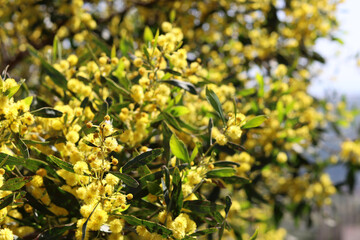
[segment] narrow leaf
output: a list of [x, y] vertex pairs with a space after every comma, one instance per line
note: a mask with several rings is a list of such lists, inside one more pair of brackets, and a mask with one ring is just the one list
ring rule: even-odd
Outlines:
[[34, 116], [36, 116], [46, 118], [55, 118], [62, 117], [63, 113], [59, 111], [49, 107], [45, 107], [38, 109], [31, 112]]
[[71, 164], [60, 159], [54, 156], [49, 155], [48, 157], [47, 155], [47, 160], [55, 164], [59, 167], [67, 171], [74, 173], [73, 167], [72, 164]]
[[260, 115], [258, 116], [257, 116], [253, 118], [246, 122], [246, 124], [241, 128], [245, 129], [254, 128], [260, 126], [268, 117], [264, 115]]
[[234, 168], [222, 168], [218, 169], [215, 169], [208, 172], [207, 171], [206, 177], [209, 178], [218, 178], [227, 177], [231, 177], [235, 175], [236, 171]]
[[17, 178], [12, 178], [7, 180], [0, 189], [0, 190], [7, 191], [15, 191], [21, 189], [25, 184], [31, 180], [31, 177], [15, 177]]
[[212, 106], [216, 112], [223, 122], [224, 125], [226, 122], [226, 120], [223, 111], [222, 106], [219, 99], [215, 93], [215, 92], [210, 89], [206, 88], [206, 97], [208, 101]]
[[184, 143], [184, 142], [179, 139], [178, 138], [175, 134], [173, 134], [170, 139], [170, 148], [172, 153], [178, 158], [182, 160], [187, 163], [191, 162], [190, 161], [189, 154], [185, 144]]
[[188, 82], [177, 80], [168, 80], [164, 81], [160, 81], [177, 87], [178, 87], [183, 89], [194, 95], [197, 95], [197, 93], [196, 89], [194, 85]]
[[157, 157], [162, 154], [163, 150], [164, 149], [153, 149], [153, 150], [145, 152], [137, 156], [126, 163], [122, 168], [124, 172], [126, 172], [130, 170], [149, 163], [155, 159]]
[[67, 89], [67, 81], [64, 75], [63, 75], [51, 65], [42, 57], [40, 55], [37, 50], [30, 45], [28, 45], [28, 49], [31, 55], [39, 59], [44, 70], [47, 73], [54, 83], [65, 90]]
[[117, 177], [121, 180], [128, 186], [133, 188], [137, 188], [139, 185], [139, 183], [132, 177], [126, 174], [118, 172], [109, 172], [112, 174]]

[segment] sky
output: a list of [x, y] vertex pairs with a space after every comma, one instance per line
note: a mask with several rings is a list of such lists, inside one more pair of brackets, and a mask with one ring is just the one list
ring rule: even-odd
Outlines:
[[309, 92], [316, 97], [324, 97], [333, 92], [334, 90], [340, 94], [344, 94], [348, 97], [350, 101], [357, 101], [360, 106], [360, 66], [357, 65], [357, 60], [360, 59], [360, 12], [360, 0], [346, 0], [345, 3], [340, 4], [337, 12], [337, 16], [339, 23], [339, 31], [336, 32], [336, 37], [340, 38], [345, 43], [342, 45], [336, 42], [331, 42], [326, 39], [322, 39], [318, 40], [315, 47], [318, 52], [326, 58], [326, 65], [316, 65], [316, 69], [321, 71], [311, 86]]

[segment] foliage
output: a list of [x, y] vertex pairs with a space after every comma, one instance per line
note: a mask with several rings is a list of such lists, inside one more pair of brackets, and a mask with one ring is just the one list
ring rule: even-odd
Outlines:
[[[348, 111], [344, 102], [337, 106], [313, 98], [306, 92], [311, 78], [309, 70], [313, 63], [325, 61], [313, 48], [316, 39], [330, 36], [335, 40], [334, 31], [337, 25], [334, 12], [339, 2], [328, 0], [245, 1], [241, 0], [169, 1], [11, 1], [3, 0], [0, 18], [1, 67], [4, 71], [0, 83], [0, 217], [2, 239], [12, 239], [13, 234], [23, 239], [205, 239], [209, 236], [226, 239], [283, 239], [287, 233], [279, 226], [285, 212], [289, 212], [297, 219], [305, 216], [311, 221], [311, 212], [324, 205], [331, 204], [331, 196], [337, 191], [325, 169], [336, 162], [333, 158], [313, 161], [322, 157], [315, 150], [328, 125], [336, 129], [342, 124], [350, 122], [356, 112]], [[349, 167], [348, 185], [353, 186], [355, 172], [359, 166], [358, 142], [345, 141], [340, 155]]]

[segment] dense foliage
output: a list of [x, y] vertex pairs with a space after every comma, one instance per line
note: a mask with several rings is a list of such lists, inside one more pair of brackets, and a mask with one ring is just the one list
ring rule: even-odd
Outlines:
[[313, 49], [318, 38], [340, 41], [335, 35], [337, 24], [334, 14], [339, 0], [212, 0], [196, 1], [136, 0], [70, 1], [0, 0], [0, 65], [4, 70], [0, 82], [0, 196], [0, 239], [9, 240], [15, 236], [24, 239], [171, 239], [283, 239], [287, 232], [279, 226], [286, 211], [296, 219], [306, 218], [311, 224], [311, 212], [331, 203], [331, 197], [337, 190], [325, 170], [328, 166], [336, 164], [339, 158], [345, 161], [349, 172], [346, 182], [338, 184], [354, 186], [354, 176], [360, 160], [359, 143], [347, 140], [342, 145], [342, 154], [326, 156], [319, 154], [318, 143], [330, 127], [335, 130], [352, 121], [355, 112], [347, 110], [344, 100], [337, 105], [315, 99], [306, 92], [313, 74], [309, 71], [314, 62], [325, 62]]

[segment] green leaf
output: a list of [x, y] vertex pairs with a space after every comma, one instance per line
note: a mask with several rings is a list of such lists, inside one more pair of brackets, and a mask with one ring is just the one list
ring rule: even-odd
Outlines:
[[95, 147], [97, 148], [100, 147], [96, 145], [87, 140], [83, 139], [81, 140], [87, 145], [91, 147]]
[[209, 145], [210, 147], [212, 144], [212, 135], [213, 123], [213, 119], [211, 118], [210, 117], [208, 125], [208, 129]]
[[244, 89], [240, 91], [239, 91], [237, 95], [245, 97], [246, 96], [252, 95], [252, 94], [256, 93], [256, 89], [254, 88], [250, 88], [248, 89]]
[[116, 56], [116, 47], [117, 46], [113, 45], [111, 51], [111, 58], [115, 58]]
[[1, 199], [0, 204], [0, 210], [6, 207], [12, 203], [14, 198], [14, 194], [15, 196], [14, 192], [13, 194], [11, 194]]
[[179, 139], [178, 138], [175, 134], [173, 134], [170, 139], [170, 148], [172, 153], [178, 158], [182, 160], [187, 163], [191, 162], [190, 161], [189, 154], [185, 144], [184, 143], [184, 142]]
[[199, 152], [199, 148], [201, 148], [202, 144], [199, 142], [197, 142], [194, 149], [193, 150], [193, 151], [190, 158], [191, 162], [194, 161], [194, 160], [198, 154]]
[[256, 78], [257, 81], [259, 85], [258, 96], [262, 98], [263, 96], [264, 98], [264, 80], [262, 76], [258, 73], [257, 73], [255, 78]]
[[[158, 28], [155, 35], [153, 46], [152, 44], [153, 49], [155, 49], [157, 45], [159, 35], [160, 33]], [[153, 53], [155, 52], [154, 50]]]
[[62, 239], [62, 238], [64, 234], [65, 233], [69, 231], [74, 230], [77, 228], [75, 223], [70, 223], [72, 224], [68, 224], [61, 226], [60, 226], [51, 227], [51, 229], [46, 230], [39, 235], [37, 237], [38, 240], [55, 240]]
[[7, 191], [15, 191], [21, 189], [25, 184], [31, 180], [31, 177], [17, 177], [15, 178], [11, 178], [6, 181], [0, 189], [0, 190]]
[[161, 235], [165, 238], [169, 237], [172, 235], [172, 231], [169, 229], [157, 223], [141, 219], [138, 218], [130, 215], [126, 215], [125, 214], [121, 215], [115, 215], [118, 217], [123, 219], [129, 224], [134, 226], [138, 226], [139, 225], [144, 226], [152, 233], [156, 233]]
[[241, 145], [230, 142], [229, 142], [226, 144], [230, 147], [235, 150], [242, 151], [246, 151], [246, 149], [242, 146]]
[[20, 138], [19, 134], [14, 134], [14, 143], [16, 146], [20, 151], [24, 158], [29, 158], [29, 151], [27, 146]]
[[172, 135], [172, 133], [171, 131], [165, 122], [162, 122], [163, 143], [164, 151], [164, 152], [163, 156], [165, 157], [167, 164], [170, 160], [171, 155], [170, 148], [170, 139]]
[[46, 118], [55, 118], [62, 117], [63, 113], [59, 111], [49, 107], [45, 107], [38, 109], [31, 112], [34, 116]]
[[107, 56], [110, 56], [111, 55], [111, 51], [110, 48], [104, 40], [103, 40], [95, 34], [92, 34], [92, 42], [96, 44], [101, 50], [102, 52], [106, 53]]
[[209, 178], [216, 178], [231, 177], [235, 175], [236, 171], [234, 168], [221, 168], [219, 169], [215, 169], [208, 172], [207, 171], [206, 177]]
[[53, 216], [55, 216], [55, 214], [50, 211], [47, 207], [36, 199], [29, 193], [27, 192], [25, 196], [26, 201], [27, 199], [28, 204], [32, 206], [33, 208], [38, 210], [40, 212], [46, 215]]
[[50, 161], [50, 162], [55, 164], [62, 169], [66, 170], [66, 171], [74, 173], [73, 167], [72, 164], [71, 164], [60, 159], [54, 156], [50, 155], [48, 157], [47, 155], [47, 160]]
[[15, 93], [16, 95], [16, 93], [20, 88], [21, 85], [19, 84], [6, 90], [4, 94], [6, 96], [10, 99]]
[[212, 215], [214, 212], [218, 212], [222, 210], [224, 207], [221, 205], [216, 204], [216, 203], [205, 200], [195, 200], [193, 201], [185, 201], [183, 204], [183, 208], [188, 209], [195, 213], [204, 214], [208, 214]]
[[37, 50], [30, 45], [28, 45], [28, 49], [31, 55], [39, 59], [43, 68], [47, 75], [51, 78], [54, 83], [60, 87], [65, 90], [67, 89], [67, 81], [64, 75], [63, 75], [51, 65], [48, 63], [46, 61], [43, 57], [41, 57]]
[[190, 112], [188, 108], [184, 106], [175, 106], [171, 108], [170, 107], [169, 112], [172, 116], [177, 117], [188, 114]]
[[210, 89], [206, 88], [206, 97], [208, 101], [214, 109], [223, 122], [223, 124], [226, 124], [226, 120], [223, 111], [222, 106], [219, 99], [215, 93]]
[[229, 211], [232, 204], [232, 201], [230, 196], [226, 196], [225, 200], [226, 204], [225, 211], [227, 217]]
[[68, 192], [63, 190], [57, 186], [54, 182], [46, 178], [44, 178], [44, 185], [49, 196], [51, 200], [51, 202], [60, 207], [67, 209], [72, 216], [80, 217], [80, 206], [79, 202], [75, 196]]
[[162, 112], [160, 116], [160, 117], [162, 116], [164, 118], [165, 122], [176, 129], [176, 130], [181, 131], [182, 131], [181, 125], [180, 127], [178, 120], [175, 117], [171, 115], [166, 112]]
[[131, 46], [132, 43], [124, 38], [121, 38], [120, 42], [119, 43], [119, 47], [121, 52], [123, 56], [127, 56], [130, 54], [128, 54], [130, 50]]
[[175, 20], [176, 16], [176, 11], [177, 10], [173, 9], [170, 11], [169, 18], [169, 19], [172, 24]]
[[165, 73], [169, 73], [172, 74], [176, 76], [182, 76], [182, 74], [181, 73], [171, 69], [165, 69], [163, 70]]
[[112, 174], [117, 177], [121, 180], [128, 186], [133, 188], [137, 188], [139, 185], [139, 183], [132, 177], [126, 174], [118, 172], [109, 172]]
[[234, 166], [239, 167], [240, 165], [239, 163], [231, 161], [219, 161], [212, 163], [215, 165], [213, 166], [220, 167], [229, 167]]
[[148, 43], [146, 42], [150, 42], [152, 41], [154, 37], [151, 29], [147, 26], [146, 26], [144, 30], [144, 32], [143, 37], [145, 42]]
[[194, 95], [197, 95], [197, 92], [195, 86], [192, 84], [191, 83], [178, 80], [168, 80], [164, 81], [159, 81], [162, 82], [178, 87], [183, 89]]
[[124, 88], [120, 86], [111, 79], [106, 77], [101, 77], [105, 79], [107, 84], [110, 88], [116, 92], [128, 97], [130, 97], [130, 92]]
[[219, 228], [215, 227], [211, 228], [208, 228], [203, 230], [197, 231], [196, 231], [192, 234], [189, 236], [202, 236], [211, 234], [216, 232], [219, 231]]
[[244, 129], [254, 128], [260, 126], [268, 117], [264, 115], [260, 115], [258, 116], [257, 116], [247, 121], [245, 125], [241, 127]]
[[94, 208], [85, 222], [82, 227], [82, 235], [81, 240], [85, 240], [87, 225], [88, 222], [90, 218], [99, 204], [101, 202], [98, 202]]
[[182, 182], [179, 169], [176, 167], [172, 175], [173, 176], [172, 183], [173, 190], [171, 194], [170, 207], [171, 205], [171, 212], [173, 213], [173, 217], [175, 218], [180, 214], [183, 203], [182, 184]]
[[23, 101], [29, 108], [31, 105], [33, 100], [33, 96], [28, 96], [30, 97], [26, 97], [24, 100], [23, 98]]
[[237, 176], [233, 176], [229, 177], [223, 177], [222, 179], [225, 183], [230, 184], [246, 184], [251, 183], [251, 180], [243, 177]]
[[37, 171], [40, 167], [43, 167], [48, 165], [47, 163], [40, 160], [28, 158], [29, 159], [26, 159], [22, 157], [15, 156], [11, 156], [7, 154], [3, 153], [0, 153], [0, 167], [5, 165], [14, 166], [22, 166], [33, 172]]
[[249, 240], [255, 240], [257, 238], [258, 234], [258, 230], [257, 228], [254, 234], [253, 234]]
[[162, 154], [163, 150], [164, 149], [153, 149], [153, 150], [145, 152], [137, 156], [126, 163], [123, 167], [123, 172], [126, 172], [130, 170], [149, 163]]

